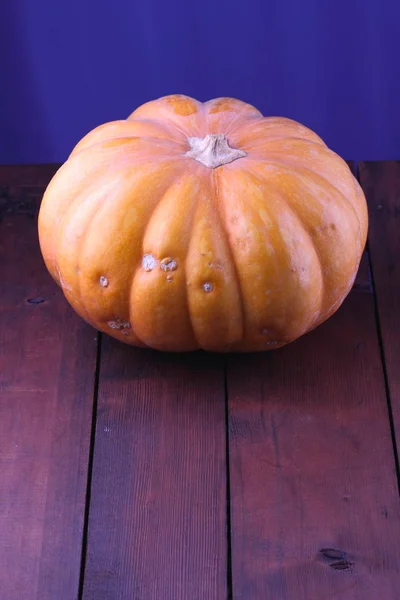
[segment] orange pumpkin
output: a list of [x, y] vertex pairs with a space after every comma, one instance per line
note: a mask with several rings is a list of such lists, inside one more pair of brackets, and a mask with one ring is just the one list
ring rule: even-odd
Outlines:
[[187, 96], [173, 95], [143, 104], [125, 120], [107, 123], [93, 130], [79, 142], [46, 189], [39, 216], [39, 237], [46, 266], [77, 313], [96, 328], [126, 343], [170, 351], [187, 351], [201, 348], [213, 351], [258, 351], [282, 346], [319, 325], [337, 310], [352, 287], [366, 241], [368, 221], [366, 203], [362, 190], [344, 161], [311, 130], [288, 118], [265, 117], [251, 105], [227, 97], [201, 103]]

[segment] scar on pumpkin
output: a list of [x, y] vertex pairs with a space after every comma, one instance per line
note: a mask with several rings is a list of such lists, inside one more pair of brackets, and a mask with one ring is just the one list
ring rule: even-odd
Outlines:
[[158, 261], [152, 254], [145, 254], [142, 259], [142, 266], [144, 270], [149, 272], [153, 270], [157, 267]]
[[101, 276], [99, 280], [101, 286], [104, 287], [108, 287], [109, 283], [109, 281], [106, 277], [102, 276]]
[[110, 328], [118, 330], [129, 329], [131, 328], [131, 324], [127, 321], [124, 321], [118, 318], [116, 320], [108, 321], [107, 323]]
[[162, 259], [160, 265], [162, 270], [165, 271], [173, 271], [177, 269], [178, 265], [176, 260], [170, 257], [165, 257], [167, 258]]

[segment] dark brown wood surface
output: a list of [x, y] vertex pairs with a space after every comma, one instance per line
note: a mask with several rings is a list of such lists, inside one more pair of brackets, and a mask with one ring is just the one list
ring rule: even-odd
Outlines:
[[342, 600], [353, 599], [397, 598], [400, 580], [400, 515], [394, 460], [378, 343], [376, 338], [372, 295], [354, 290], [337, 314], [324, 325], [291, 346], [267, 355], [230, 360], [228, 377], [229, 407], [233, 598], [284, 600], [338, 597]]
[[381, 333], [388, 385], [393, 416], [393, 421], [398, 448], [400, 443], [400, 161], [384, 161], [379, 162], [365, 162], [359, 164], [360, 179], [368, 200], [370, 211], [370, 225], [369, 242], [379, 321]]
[[319, 328], [286, 348], [266, 354], [221, 357], [208, 354], [170, 355], [126, 347], [103, 335], [97, 356], [96, 332], [75, 316], [46, 271], [38, 248], [36, 214], [42, 192], [58, 165], [0, 167], [0, 320], [0, 596], [6, 600], [292, 600], [336, 598], [343, 600], [398, 600], [400, 585], [400, 513], [393, 434], [399, 431], [399, 288], [397, 212], [400, 187], [399, 163], [362, 163], [359, 170], [370, 208], [369, 254], [365, 253], [354, 288], [337, 314]]
[[103, 342], [98, 397], [98, 412], [92, 481], [86, 570], [83, 599], [88, 600], [109, 599], [221, 600], [227, 596], [226, 511], [225, 400], [222, 358], [199, 353], [192, 355], [169, 355], [126, 347], [106, 337]]
[[228, 370], [230, 486], [233, 599], [303, 600], [329, 598], [373, 600], [379, 597], [396, 599], [400, 588], [400, 511], [391, 432], [374, 310], [374, 305], [367, 253], [365, 253], [353, 291], [335, 316], [317, 329], [293, 344], [276, 352], [257, 356], [230, 358]]
[[36, 216], [43, 189], [55, 167], [0, 168], [0, 464], [0, 596], [2, 600], [69, 600], [77, 598], [80, 574], [82, 536], [84, 521], [96, 352], [95, 333], [73, 314], [45, 269], [39, 252], [36, 228]]

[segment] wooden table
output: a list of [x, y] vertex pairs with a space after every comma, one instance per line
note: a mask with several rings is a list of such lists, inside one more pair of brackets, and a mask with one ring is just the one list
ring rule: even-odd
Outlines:
[[400, 162], [359, 163], [358, 174], [368, 199], [370, 214], [369, 252], [365, 254], [354, 289], [336, 315], [318, 329], [284, 349], [263, 354], [225, 357], [205, 354], [170, 355], [130, 348], [97, 333], [74, 314], [46, 271], [38, 247], [36, 216], [43, 191], [58, 165], [0, 167], [0, 453], [0, 600], [326, 600], [398, 600], [400, 596], [400, 505], [398, 496], [400, 423]]

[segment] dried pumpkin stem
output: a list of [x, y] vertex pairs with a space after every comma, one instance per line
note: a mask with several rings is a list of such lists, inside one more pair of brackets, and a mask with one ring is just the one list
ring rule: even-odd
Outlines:
[[231, 163], [235, 160], [247, 156], [245, 151], [235, 148], [230, 148], [227, 136], [224, 134], [209, 134], [203, 138], [193, 137], [187, 139], [191, 149], [184, 154], [192, 158], [205, 166], [213, 169], [225, 164]]

